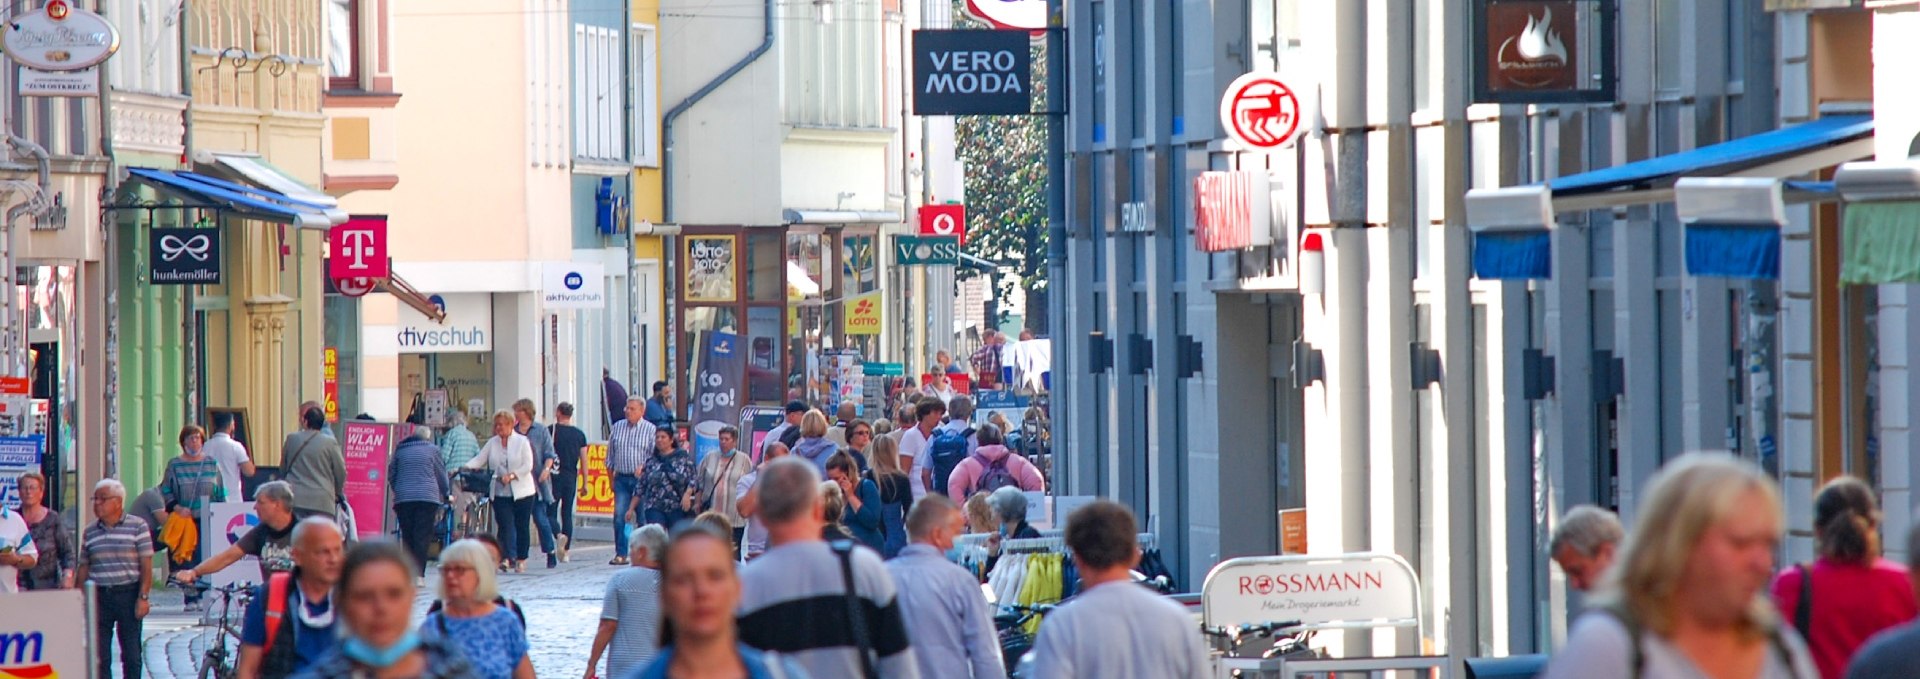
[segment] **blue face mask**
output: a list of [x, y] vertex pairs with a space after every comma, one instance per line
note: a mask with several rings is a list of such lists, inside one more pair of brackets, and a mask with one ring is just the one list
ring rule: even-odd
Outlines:
[[342, 652], [350, 659], [373, 668], [388, 668], [399, 661], [418, 647], [421, 642], [416, 630], [408, 630], [406, 634], [393, 645], [385, 649], [377, 649], [358, 637], [350, 637], [343, 642]]
[[962, 556], [962, 552], [957, 544], [947, 549], [943, 556], [950, 562], [955, 563], [960, 563]]

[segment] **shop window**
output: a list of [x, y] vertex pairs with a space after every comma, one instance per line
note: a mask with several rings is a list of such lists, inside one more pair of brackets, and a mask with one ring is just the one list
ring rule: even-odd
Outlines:
[[783, 235], [780, 231], [757, 232], [750, 230], [746, 236], [747, 298], [753, 302], [784, 302], [786, 295], [784, 280], [785, 258], [783, 248]]
[[820, 233], [793, 233], [788, 236], [788, 249], [787, 284], [789, 297], [796, 300], [819, 299], [832, 289], [832, 282], [826, 274], [827, 270], [825, 263], [828, 255], [822, 243], [827, 239]]

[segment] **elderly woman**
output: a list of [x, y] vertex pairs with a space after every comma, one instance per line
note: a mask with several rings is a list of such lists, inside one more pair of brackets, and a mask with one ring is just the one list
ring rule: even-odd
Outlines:
[[1542, 676], [1546, 679], [1705, 677], [1748, 679], [1814, 679], [1819, 676], [1801, 638], [1781, 622], [1765, 592], [1784, 522], [1777, 488], [1764, 472], [1747, 462], [1726, 454], [1696, 453], [1680, 457], [1654, 476], [1639, 509], [1639, 516], [1661, 518], [1634, 526], [1604, 582], [1593, 607], [1576, 621], [1568, 640]]
[[388, 463], [388, 481], [392, 497], [394, 514], [398, 520], [401, 538], [412, 557], [419, 576], [423, 577], [430, 544], [435, 536], [435, 521], [441, 507], [450, 496], [451, 486], [438, 449], [431, 440], [431, 429], [424, 426], [401, 425], [402, 429], [412, 427], [407, 438], [397, 446]]
[[505, 410], [494, 413], [492, 420], [492, 436], [488, 438], [480, 453], [463, 466], [472, 469], [492, 469], [494, 476], [493, 505], [498, 525], [498, 539], [505, 553], [505, 568], [524, 573], [524, 562], [531, 551], [529, 523], [538, 497], [534, 474], [534, 454], [528, 439], [514, 431], [515, 419], [511, 413]]
[[38, 473], [28, 473], [19, 477], [17, 483], [21, 503], [19, 514], [26, 523], [38, 553], [35, 565], [29, 570], [20, 572], [18, 583], [23, 590], [46, 590], [72, 587], [75, 552], [71, 531], [66, 528], [61, 514], [45, 507], [46, 478]]
[[301, 679], [329, 679], [337, 677], [380, 679], [452, 679], [474, 676], [475, 670], [460, 652], [445, 638], [424, 638], [409, 624], [415, 593], [413, 582], [415, 566], [400, 546], [388, 541], [379, 540], [359, 543], [346, 554], [333, 598], [338, 604], [343, 638], [314, 665], [297, 676]]
[[498, 591], [490, 550], [477, 540], [460, 540], [441, 553], [440, 599], [445, 603], [442, 610], [428, 614], [421, 626], [427, 639], [450, 640], [474, 666], [470, 676], [486, 679], [532, 679], [535, 674], [528, 652], [529, 644], [523, 624], [512, 611], [495, 603]]
[[742, 590], [726, 534], [694, 526], [676, 532], [660, 559], [661, 595], [659, 599], [666, 620], [662, 648], [636, 676], [642, 679], [725, 676], [767, 679], [774, 677], [802, 678], [806, 673], [790, 658], [768, 657], [738, 641], [735, 613], [741, 602]]
[[840, 449], [826, 437], [829, 428], [826, 416], [818, 410], [810, 410], [804, 415], [800, 426], [801, 438], [793, 447], [792, 452], [796, 455], [811, 461], [824, 476], [828, 458]]
[[[178, 438], [182, 453], [168, 462], [159, 485], [172, 516], [162, 528], [163, 540], [169, 540], [171, 572], [175, 573], [196, 566], [205, 550], [196, 537], [202, 532], [199, 527], [207, 518], [211, 503], [224, 501], [229, 495], [223, 484], [218, 462], [204, 454], [205, 431], [197, 425], [189, 424], [182, 428]], [[186, 611], [199, 611], [201, 595], [197, 590], [188, 590], [185, 595]], [[192, 546], [186, 549], [174, 549], [175, 545], [184, 547], [190, 542]]]

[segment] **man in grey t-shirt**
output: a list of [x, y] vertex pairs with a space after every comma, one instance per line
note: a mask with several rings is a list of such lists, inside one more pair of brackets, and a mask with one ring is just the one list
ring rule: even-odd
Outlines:
[[1209, 676], [1208, 652], [1191, 617], [1182, 606], [1132, 582], [1131, 570], [1138, 560], [1136, 522], [1130, 509], [1111, 501], [1099, 500], [1074, 511], [1067, 519], [1064, 538], [1081, 576], [1083, 591], [1044, 619], [1033, 647], [1037, 677], [1098, 677], [1102, 679], [1198, 679]]
[[[594, 640], [585, 676], [626, 677], [633, 669], [645, 666], [658, 652], [661, 617], [659, 560], [664, 554], [668, 539], [665, 530], [656, 523], [632, 531], [632, 566], [613, 576], [607, 585], [599, 627]], [[606, 674], [596, 675], [595, 670], [603, 653], [609, 650]]]

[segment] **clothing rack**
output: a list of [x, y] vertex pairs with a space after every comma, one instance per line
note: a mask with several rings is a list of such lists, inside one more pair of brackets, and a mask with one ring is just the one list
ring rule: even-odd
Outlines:
[[1001, 543], [1001, 552], [1007, 554], [1032, 553], [1062, 553], [1067, 552], [1063, 536], [1005, 540]]

